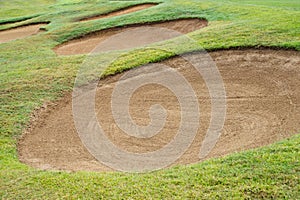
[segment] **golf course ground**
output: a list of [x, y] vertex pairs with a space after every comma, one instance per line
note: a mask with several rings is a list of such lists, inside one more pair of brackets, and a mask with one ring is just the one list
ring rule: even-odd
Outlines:
[[[298, 199], [300, 195], [300, 153], [300, 2], [296, 0], [277, 1], [273, 0], [244, 0], [209, 0], [205, 1], [189, 0], [154, 0], [120, 1], [98, 0], [56, 0], [7, 1], [0, 1], [0, 145], [0, 199], [280, 199]], [[152, 105], [159, 104], [166, 108], [167, 114], [164, 128], [156, 135], [150, 138], [136, 138], [126, 134], [115, 124], [111, 99], [114, 89], [123, 75], [130, 71], [137, 78], [156, 73], [164, 77], [170, 71], [162, 70], [151, 71], [151, 66], [166, 65], [183, 75], [195, 92], [200, 110], [200, 126], [192, 143], [179, 159], [163, 169], [143, 173], [121, 172], [98, 161], [85, 146], [77, 133], [72, 104], [72, 93], [78, 72], [93, 55], [87, 55], [101, 43], [116, 35], [137, 30], [145, 32], [137, 36], [128, 34], [128, 38], [116, 38], [111, 49], [100, 54], [102, 60], [114, 58], [115, 52], [123, 50], [127, 40], [134, 49], [115, 59], [102, 73], [93, 72], [92, 81], [99, 78], [95, 98], [95, 111], [100, 124], [110, 140], [117, 146], [129, 152], [140, 154], [155, 151], [167, 145], [175, 136], [182, 117], [178, 98], [168, 88], [155, 84], [143, 85], [132, 94], [129, 105], [132, 118], [139, 126], [146, 126], [150, 123], [149, 110]], [[191, 59], [205, 51], [216, 65], [222, 79], [226, 93], [226, 116], [220, 137], [211, 152], [204, 158], [199, 158], [199, 151], [212, 118], [211, 93], [205, 81], [185, 58]], [[174, 30], [181, 36], [169, 34], [158, 37], [156, 30]], [[186, 42], [182, 34], [191, 39], [193, 44]], [[173, 51], [162, 51], [164, 47]], [[131, 81], [132, 77], [122, 81]], [[151, 48], [142, 47], [149, 44]]]

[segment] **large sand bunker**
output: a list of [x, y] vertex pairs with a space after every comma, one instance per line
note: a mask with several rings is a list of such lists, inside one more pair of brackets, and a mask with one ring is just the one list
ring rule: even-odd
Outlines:
[[149, 8], [154, 6], [158, 4], [150, 3], [145, 3], [147, 4], [143, 4], [132, 6], [115, 11], [105, 14], [98, 15], [90, 17], [87, 17], [80, 20], [81, 21], [85, 21], [101, 19], [106, 18], [118, 16], [128, 14], [134, 12], [135, 12]]
[[[277, 50], [230, 50], [213, 52], [209, 53], [216, 63], [223, 79], [227, 95], [227, 111], [225, 125], [218, 143], [210, 153], [207, 158], [222, 156], [231, 153], [266, 145], [298, 133], [300, 128], [300, 52]], [[97, 161], [83, 146], [77, 134], [73, 120], [71, 95], [66, 95], [63, 99], [40, 110], [32, 121], [31, 127], [20, 140], [18, 148], [20, 160], [31, 166], [43, 169], [57, 169], [74, 171], [83, 170], [103, 171], [112, 170]], [[111, 94], [117, 81], [121, 76], [120, 74], [100, 81], [96, 98], [96, 109], [99, 122], [111, 140], [118, 146], [130, 152], [149, 152], [160, 148], [172, 139], [178, 128], [180, 120], [180, 109], [177, 98], [167, 89], [158, 85], [146, 85], [138, 89], [133, 95], [130, 101], [130, 114], [137, 124], [144, 125], [149, 124], [149, 106], [158, 103], [164, 106], [168, 113], [165, 126], [159, 134], [149, 139], [140, 139], [124, 134], [115, 124], [112, 116], [111, 103]], [[162, 62], [178, 70], [189, 81], [198, 97], [201, 112], [200, 127], [193, 143], [185, 153], [175, 164], [186, 164], [199, 162], [198, 152], [209, 124], [211, 107], [209, 94], [204, 82], [192, 66], [180, 57], [175, 57]], [[147, 72], [147, 65], [138, 69]]]
[[36, 34], [40, 32], [40, 27], [47, 24], [41, 23], [43, 24], [37, 24], [24, 26], [11, 29], [7, 30], [0, 31], [0, 43], [8, 42], [13, 40], [20, 39]]
[[[207, 21], [199, 19], [182, 19], [178, 20], [154, 23], [148, 24], [137, 24], [124, 27], [118, 27], [104, 30], [100, 31], [84, 36], [81, 38], [75, 39], [62, 44], [54, 48], [54, 51], [59, 55], [68, 55], [85, 54], [89, 53], [100, 43], [106, 39], [118, 33], [132, 30], [135, 28], [145, 28], [149, 27], [162, 28], [173, 30], [185, 34], [194, 31], [207, 26]], [[145, 39], [143, 40], [149, 44], [157, 42], [157, 38], [155, 36], [156, 32], [149, 31], [144, 33], [143, 38], [146, 38], [147, 38], [147, 42]], [[126, 40], [126, 38], [122, 38], [122, 40]], [[163, 39], [168, 39], [167, 37]], [[122, 42], [120, 40], [120, 45]]]

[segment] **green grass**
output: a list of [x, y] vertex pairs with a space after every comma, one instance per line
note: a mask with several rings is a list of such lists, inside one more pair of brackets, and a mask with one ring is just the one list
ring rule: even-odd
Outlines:
[[47, 197], [55, 199], [59, 198], [82, 199], [88, 199], [92, 198], [99, 199], [123, 198], [142, 199], [146, 198], [165, 199], [185, 199], [206, 198], [210, 199], [223, 198], [229, 199], [251, 198], [255, 199], [266, 198], [276, 198], [296, 199], [300, 196], [299, 180], [300, 166], [299, 162], [300, 136], [298, 135], [288, 140], [266, 147], [259, 149], [231, 155], [221, 159], [215, 159], [195, 165], [173, 167], [173, 168], [150, 173], [140, 174], [112, 173], [100, 173], [86, 172], [70, 173], [60, 172], [38, 171], [30, 169], [24, 166], [20, 166], [14, 161], [5, 161], [9, 164], [14, 166], [7, 169], [1, 169], [1, 174], [2, 198], [26, 198], [39, 199]]
[[[300, 2], [296, 0], [267, 0], [263, 1], [255, 0], [240, 1], [236, 0], [211, 0], [205, 1], [191, 0], [183, 1], [177, 0], [143, 1], [71, 0], [48, 1], [44, 0], [22, 1], [18, 0], [0, 0], [0, 30], [38, 22], [51, 22], [46, 28], [47, 32], [31, 37], [6, 43], [0, 44], [0, 164], [1, 171], [0, 184], [0, 195], [3, 199], [30, 198], [34, 199], [45, 198], [55, 199], [60, 198], [116, 198], [124, 199], [131, 198], [135, 199], [154, 198], [163, 199], [202, 198], [206, 199], [247, 198], [279, 198], [296, 199], [300, 196], [299, 179], [300, 172], [299, 159], [300, 135], [267, 147], [231, 155], [221, 159], [216, 159], [193, 165], [187, 167], [181, 166], [146, 174], [113, 173], [99, 173], [85, 172], [75, 173], [40, 171], [29, 167], [19, 162], [17, 157], [16, 146], [17, 139], [28, 123], [31, 113], [45, 102], [57, 99], [67, 91], [71, 91], [77, 71], [84, 59], [85, 55], [57, 57], [51, 49], [60, 43], [97, 30], [130, 24], [190, 17], [204, 18], [209, 21], [209, 26], [189, 35], [206, 50], [225, 49], [239, 47], [274, 47], [300, 50]], [[111, 74], [143, 64], [160, 60], [173, 55], [169, 53], [164, 54], [157, 51], [147, 51], [141, 50], [125, 56], [105, 73]], [[117, 17], [78, 23], [76, 19], [102, 13], [145, 2], [163, 2], [159, 5], [148, 10]], [[190, 46], [182, 44], [180, 48], [175, 48], [174, 53], [191, 51]]]

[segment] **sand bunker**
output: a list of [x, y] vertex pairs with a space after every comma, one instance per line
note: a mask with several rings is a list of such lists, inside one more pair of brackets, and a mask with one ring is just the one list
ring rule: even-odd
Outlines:
[[[118, 33], [132, 30], [135, 28], [151, 27], [171, 29], [184, 34], [194, 31], [207, 26], [207, 21], [199, 19], [183, 19], [179, 20], [170, 21], [147, 24], [137, 24], [124, 27], [120, 27], [108, 29], [96, 32], [85, 36], [81, 38], [72, 40], [65, 43], [54, 48], [54, 51], [59, 55], [68, 55], [85, 54], [89, 53], [100, 43], [106, 39]], [[143, 37], [145, 42], [149, 44], [155, 42], [157, 42], [157, 38], [155, 36], [156, 32], [154, 33], [150, 31], [144, 33]], [[126, 38], [122, 38], [122, 40], [126, 40]], [[122, 41], [119, 42], [122, 43]], [[169, 38], [164, 38], [167, 39]]]
[[24, 26], [7, 30], [1, 31], [0, 32], [0, 43], [8, 42], [14, 40], [24, 38], [38, 33], [41, 32], [40, 27], [47, 24], [41, 23], [43, 24], [37, 24]]
[[121, 15], [123, 15], [134, 12], [146, 9], [154, 6], [158, 4], [150, 3], [145, 3], [147, 4], [142, 4], [125, 8], [115, 11], [105, 14], [98, 15], [81, 19], [80, 21], [87, 21], [101, 19], [106, 18], [113, 17]]
[[[230, 153], [263, 146], [299, 133], [300, 125], [300, 52], [278, 50], [230, 50], [210, 53], [217, 65], [223, 78], [227, 95], [227, 111], [225, 125], [220, 139], [215, 147], [210, 153], [208, 158], [222, 156]], [[30, 128], [19, 141], [18, 149], [20, 160], [28, 165], [42, 169], [57, 169], [75, 171], [81, 170], [104, 171], [112, 170], [96, 161], [82, 144], [77, 134], [72, 116], [72, 106], [71, 95], [66, 95], [62, 100], [42, 108], [34, 118]], [[148, 111], [151, 105], [158, 103], [164, 106], [168, 113], [165, 126], [160, 133], [150, 139], [140, 139], [124, 134], [115, 124], [112, 116], [111, 103], [111, 94], [116, 82], [121, 75], [117, 75], [101, 81], [97, 90], [96, 105], [97, 116], [100, 123], [109, 138], [119, 147], [131, 152], [147, 152], [159, 149], [173, 138], [178, 128], [180, 120], [180, 108], [177, 98], [167, 89], [158, 85], [146, 85], [138, 89], [133, 95], [130, 101], [130, 114], [137, 124], [146, 126], [149, 122]], [[191, 84], [198, 97], [201, 112], [200, 127], [193, 143], [185, 153], [175, 164], [186, 164], [199, 162], [198, 152], [209, 124], [211, 107], [209, 94], [204, 82], [192, 66], [180, 57], [175, 57], [163, 62], [179, 71]], [[146, 70], [148, 66], [143, 66], [138, 70]]]

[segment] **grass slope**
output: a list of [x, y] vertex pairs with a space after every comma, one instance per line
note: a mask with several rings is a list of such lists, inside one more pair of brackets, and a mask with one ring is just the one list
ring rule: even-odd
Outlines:
[[[99, 173], [86, 172], [74, 173], [41, 171], [28, 167], [17, 160], [16, 142], [22, 131], [28, 123], [30, 115], [34, 109], [40, 107], [42, 103], [56, 99], [65, 92], [71, 90], [77, 71], [84, 59], [85, 55], [57, 57], [51, 49], [58, 44], [91, 32], [111, 27], [129, 24], [191, 17], [206, 18], [210, 26], [190, 34], [202, 47], [208, 50], [232, 48], [237, 47], [257, 47], [261, 46], [300, 49], [300, 2], [296, 0], [288, 0], [284, 1], [268, 0], [263, 1], [255, 0], [238, 1], [234, 0], [209, 0], [205, 1], [189, 0], [110, 1], [104, 0], [69, 0], [47, 1], [43, 0], [25, 1], [15, 0], [13, 1], [0, 1], [0, 30], [6, 29], [37, 22], [52, 22], [45, 27], [48, 31], [42, 34], [28, 38], [0, 44], [0, 170], [0, 197], [5, 199], [28, 198], [36, 199], [41, 198], [132, 198], [136, 199], [151, 198], [227, 198], [231, 197], [240, 198], [284, 198], [295, 199], [300, 196], [299, 191], [299, 147], [300, 137], [296, 136], [288, 140], [266, 147], [251, 151], [231, 155], [221, 159], [215, 159], [187, 167], [181, 166], [147, 174]], [[145, 63], [153, 62], [173, 55], [162, 54], [140, 51], [124, 57], [123, 61], [116, 64], [107, 74], [113, 73]], [[161, 2], [161, 4], [144, 11], [117, 17], [85, 22], [75, 22], [81, 18], [102, 13], [145, 2]], [[182, 45], [178, 52], [185, 52], [191, 50], [188, 45]], [[135, 59], [134, 63], [128, 62]]]

